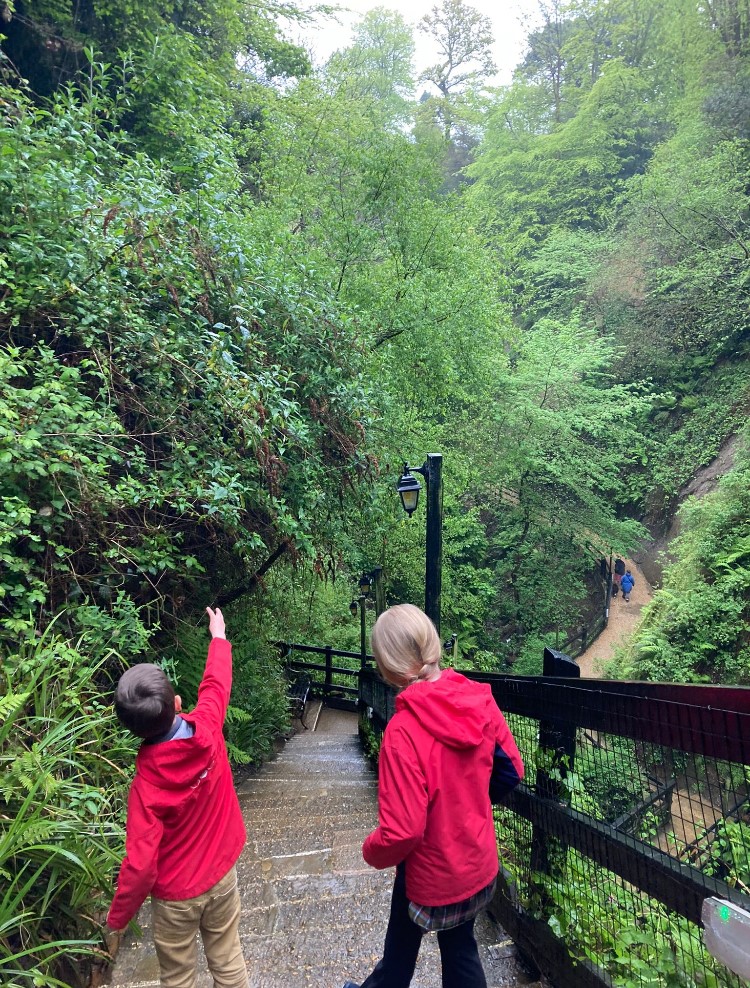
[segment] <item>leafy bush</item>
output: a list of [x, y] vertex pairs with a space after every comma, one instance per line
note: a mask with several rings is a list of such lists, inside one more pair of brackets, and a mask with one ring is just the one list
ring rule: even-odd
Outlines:
[[283, 247], [245, 194], [231, 155], [201, 158], [199, 186], [185, 188], [164, 167], [137, 151], [116, 125], [117, 106], [95, 86], [83, 99], [73, 90], [60, 92], [44, 112], [7, 86], [0, 95], [5, 114], [0, 121], [0, 224], [5, 234], [0, 269], [0, 330], [6, 342], [0, 350], [0, 507], [2, 511], [0, 617], [22, 621], [31, 607], [44, 617], [84, 596], [105, 604], [119, 591], [152, 608], [152, 622], [181, 611], [191, 583], [208, 574], [213, 587], [239, 587], [278, 549], [314, 560], [326, 557], [338, 521], [317, 507], [372, 471], [363, 443], [368, 404], [362, 388], [356, 327], [323, 278], [287, 262]]
[[119, 657], [110, 647], [96, 647], [94, 636], [85, 631], [76, 641], [65, 637], [52, 624], [41, 638], [25, 637], [17, 647], [0, 654], [0, 764], [0, 979], [6, 988], [26, 988], [79, 983], [91, 961], [100, 955], [99, 926], [119, 861], [123, 836], [122, 817], [135, 745], [118, 728], [103, 694], [111, 689], [107, 666]]

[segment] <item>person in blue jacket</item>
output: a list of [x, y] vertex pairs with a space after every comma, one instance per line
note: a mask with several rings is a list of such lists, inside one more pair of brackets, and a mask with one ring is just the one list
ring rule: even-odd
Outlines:
[[630, 598], [630, 593], [635, 585], [635, 581], [629, 569], [627, 569], [621, 580], [621, 588], [625, 602], [629, 602]]

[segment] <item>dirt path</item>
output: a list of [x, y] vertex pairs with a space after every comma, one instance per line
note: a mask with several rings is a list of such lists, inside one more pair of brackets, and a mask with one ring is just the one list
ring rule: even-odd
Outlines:
[[577, 660], [583, 678], [600, 678], [603, 674], [603, 665], [613, 657], [615, 647], [624, 643], [633, 632], [639, 621], [642, 609], [652, 598], [653, 590], [640, 568], [633, 560], [626, 559], [626, 566], [635, 578], [635, 585], [631, 593], [629, 604], [624, 601], [621, 593], [610, 602], [609, 620], [606, 629]]

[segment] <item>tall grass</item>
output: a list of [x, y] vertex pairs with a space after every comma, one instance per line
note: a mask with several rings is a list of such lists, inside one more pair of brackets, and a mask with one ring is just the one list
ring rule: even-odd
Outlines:
[[92, 662], [86, 640], [69, 641], [51, 626], [41, 638], [26, 639], [18, 648], [0, 655], [0, 983], [6, 988], [84, 984], [91, 962], [101, 955], [100, 925], [111, 891], [123, 844], [122, 817], [134, 747], [117, 728], [105, 699], [112, 687], [107, 670], [118, 658], [112, 650], [103, 650]]

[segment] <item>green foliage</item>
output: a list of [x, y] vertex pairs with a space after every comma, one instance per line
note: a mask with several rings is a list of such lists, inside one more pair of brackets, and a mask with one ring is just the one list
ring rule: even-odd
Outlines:
[[[690, 0], [578, 0], [549, 3], [512, 85], [493, 94], [475, 92], [489, 66], [487, 23], [461, 3], [443, 3], [423, 26], [445, 48], [446, 60], [428, 72], [440, 95], [413, 106], [412, 35], [399, 15], [376, 9], [318, 76], [278, 29], [278, 17], [304, 18], [294, 6], [225, 0], [162, 4], [15, 0], [3, 47], [45, 103], [32, 104], [20, 84], [0, 90], [0, 646], [27, 672], [7, 679], [0, 724], [35, 724], [0, 736], [8, 765], [2, 847], [20, 856], [0, 868], [20, 883], [1, 890], [0, 938], [7, 964], [44, 966], [59, 949], [90, 950], [95, 927], [86, 908], [107, 885], [123, 785], [120, 770], [88, 762], [123, 742], [103, 738], [106, 716], [77, 670], [104, 689], [111, 671], [144, 654], [155, 632], [189, 703], [204, 669], [206, 634], [190, 626], [192, 603], [226, 593], [243, 604], [227, 610], [235, 655], [235, 680], [226, 733], [233, 761], [258, 763], [288, 725], [284, 678], [268, 641], [282, 637], [358, 650], [360, 626], [347, 612], [359, 571], [383, 564], [390, 602], [423, 600], [424, 524], [401, 515], [392, 486], [404, 461], [417, 464], [434, 448], [445, 453], [443, 632], [458, 634], [463, 664], [539, 673], [543, 646], [576, 623], [597, 586], [599, 558], [632, 548], [644, 531], [632, 518], [667, 514], [681, 488], [739, 426], [748, 408], [747, 4], [696, 5]], [[717, 494], [685, 509], [677, 556], [622, 667], [626, 673], [690, 681], [748, 681], [747, 460], [745, 456]], [[622, 885], [606, 875], [602, 891], [617, 920], [606, 924], [584, 867], [571, 852], [550, 920], [577, 953], [604, 963], [617, 983], [694, 984], [676, 959], [687, 927], [651, 903], [634, 917]], [[566, 781], [572, 804], [609, 820], [638, 794], [638, 784], [615, 771], [628, 750], [604, 752], [607, 777], [580, 763]], [[730, 820], [716, 837], [717, 873], [743, 882], [733, 854], [746, 834]], [[67, 700], [56, 697], [41, 731], [36, 693], [51, 695], [51, 649], [61, 657]], [[34, 638], [59, 612], [57, 637]], [[14, 962], [21, 936], [34, 950]], [[721, 983], [709, 966], [703, 984]]]
[[279, 542], [312, 557], [324, 552], [326, 519], [314, 507], [370, 468], [361, 446], [367, 404], [360, 381], [354, 326], [310, 271], [284, 268], [241, 196], [232, 164], [219, 164], [194, 191], [172, 191], [164, 173], [143, 155], [126, 155], [122, 135], [101, 130], [89, 107], [65, 92], [48, 112], [33, 111], [16, 98], [18, 116], [6, 120], [0, 169], [4, 229], [8, 231], [0, 320], [10, 340], [0, 364], [7, 401], [0, 440], [5, 465], [0, 491], [19, 528], [2, 539], [10, 576], [3, 603], [7, 616], [23, 615], [42, 595], [40, 580], [47, 582], [47, 602], [54, 607], [82, 595], [106, 602], [119, 590], [162, 611], [175, 609], [175, 586], [208, 571], [215, 586], [241, 582]]
[[750, 572], [750, 462], [744, 446], [738, 450], [735, 467], [722, 481], [716, 492], [686, 502], [681, 512], [681, 532], [674, 544], [676, 559], [665, 571], [663, 587], [656, 592], [632, 644], [620, 658], [622, 674], [657, 680], [684, 682], [750, 683], [750, 650], [748, 645]]
[[0, 793], [0, 975], [7, 988], [64, 985], [102, 955], [98, 933], [123, 838], [122, 817], [129, 778], [122, 767], [131, 765], [135, 747], [119, 731], [104, 696], [111, 687], [106, 669], [118, 656], [91, 631], [74, 640], [66, 637], [52, 625], [41, 638], [27, 637], [17, 646], [0, 652], [0, 759], [2, 766]]
[[[298, 76], [310, 70], [309, 60], [302, 49], [285, 38], [278, 25], [281, 17], [290, 22], [305, 20], [307, 15], [292, 3], [261, 2], [249, 5], [236, 0], [209, 0], [205, 2], [178, 2], [171, 0], [157, 6], [140, 0], [94, 0], [85, 6], [65, 0], [20, 0], [10, 19], [5, 47], [9, 57], [37, 94], [50, 95], [58, 84], [72, 81], [80, 70], [87, 70], [87, 48], [101, 54], [112, 65], [128, 51], [146, 55], [161, 49], [162, 89], [156, 88], [158, 104], [166, 109], [171, 107], [166, 95], [174, 96], [173, 111], [187, 100], [208, 124], [211, 118], [203, 113], [211, 106], [197, 98], [208, 93], [227, 99], [233, 88], [243, 83], [238, 63], [267, 76]], [[138, 101], [139, 111], [152, 120], [146, 99]]]
[[377, 6], [365, 14], [357, 27], [352, 44], [332, 56], [326, 68], [326, 76], [337, 86], [344, 86], [355, 93], [358, 99], [370, 104], [374, 112], [381, 112], [385, 126], [392, 126], [409, 118], [411, 109], [409, 101], [414, 89], [414, 42], [412, 31], [398, 12]]
[[[606, 744], [596, 748], [594, 757], [583, 759], [579, 755], [576, 760], [576, 777], [580, 784], [573, 787], [571, 806], [597, 819], [612, 822], [648, 796], [648, 791], [644, 790], [636, 744], [628, 739], [613, 736], [606, 738]], [[568, 778], [568, 786], [572, 785]]]
[[469, 194], [486, 213], [485, 226], [496, 231], [506, 247], [526, 256], [557, 229], [603, 231], [616, 215], [616, 206], [633, 176], [642, 173], [658, 137], [658, 123], [647, 101], [648, 87], [639, 70], [611, 61], [592, 87], [575, 117], [548, 132], [543, 132], [538, 121], [522, 120], [520, 130], [515, 129], [514, 106], [523, 101], [525, 114], [530, 113], [524, 90], [506, 92], [490, 115], [483, 151], [468, 172], [478, 180]]
[[577, 602], [584, 594], [584, 579], [611, 546], [625, 548], [638, 538], [638, 525], [616, 519], [613, 504], [622, 475], [633, 457], [631, 424], [649, 401], [635, 388], [613, 382], [608, 369], [613, 358], [612, 343], [574, 321], [566, 325], [546, 319], [517, 339], [516, 349], [501, 379], [491, 411], [476, 436], [485, 502], [493, 507], [491, 554], [494, 563], [495, 583], [500, 592], [493, 611], [502, 638], [521, 636], [522, 671], [539, 672], [541, 635], [550, 628], [566, 628], [578, 618]]
[[704, 985], [713, 988], [731, 988], [737, 981], [721, 964], [716, 963], [697, 941], [695, 930], [687, 920], [671, 913], [656, 901], [634, 896], [613, 873], [598, 870], [596, 881], [592, 882], [591, 862], [574, 851], [566, 851], [563, 881], [551, 882], [544, 876], [539, 876], [552, 902], [548, 923], [559, 937], [563, 937], [573, 957], [591, 961], [607, 970], [617, 988], [635, 988], [641, 984], [662, 988], [697, 988]]

